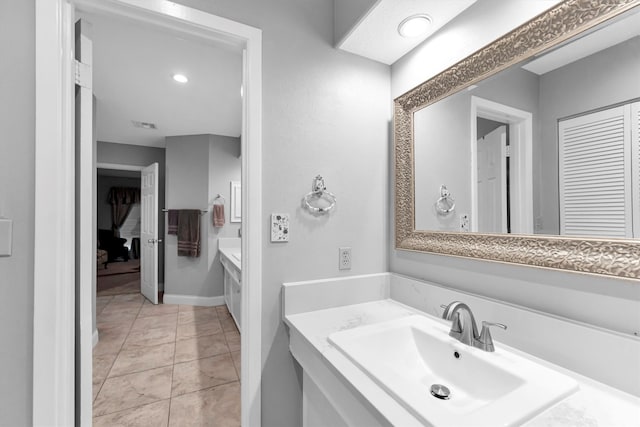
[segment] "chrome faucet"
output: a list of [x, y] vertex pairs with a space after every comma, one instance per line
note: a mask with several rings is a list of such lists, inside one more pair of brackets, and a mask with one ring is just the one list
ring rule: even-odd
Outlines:
[[452, 325], [449, 334], [451, 336], [464, 344], [472, 346], [488, 352], [493, 352], [495, 349], [489, 327], [496, 326], [506, 330], [506, 325], [498, 323], [494, 323], [483, 321], [480, 335], [478, 332], [474, 316], [469, 306], [459, 301], [455, 301], [446, 306], [440, 306], [445, 309], [442, 316], [443, 319], [452, 321]]

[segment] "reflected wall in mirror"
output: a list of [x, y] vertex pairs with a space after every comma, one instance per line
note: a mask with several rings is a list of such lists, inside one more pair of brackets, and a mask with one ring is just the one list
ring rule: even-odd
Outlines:
[[[634, 13], [523, 64], [516, 65], [466, 90], [416, 111], [414, 117], [415, 171], [415, 226], [418, 230], [463, 231], [464, 220], [468, 219], [471, 232], [535, 234], [640, 238], [640, 192], [638, 116], [640, 91], [640, 13]], [[446, 184], [456, 199], [456, 212], [444, 216], [434, 209], [441, 184]]]
[[[640, 245], [631, 239], [640, 237], [640, 14], [639, 1], [599, 1], [569, 0], [562, 3], [395, 100], [394, 131], [396, 158], [396, 248], [406, 249], [636, 278], [640, 278]], [[437, 204], [443, 184], [455, 199], [455, 209], [443, 215]], [[534, 235], [564, 236], [552, 238]]]

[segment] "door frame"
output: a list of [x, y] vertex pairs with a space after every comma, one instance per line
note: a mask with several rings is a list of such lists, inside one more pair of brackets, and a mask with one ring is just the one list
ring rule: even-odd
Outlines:
[[35, 0], [36, 103], [35, 148], [34, 326], [33, 341], [33, 425], [73, 425], [75, 408], [74, 370], [75, 360], [74, 336], [75, 308], [74, 271], [75, 235], [74, 100], [73, 33], [75, 6], [129, 17], [140, 21], [151, 22], [169, 30], [189, 32], [218, 39], [232, 39], [244, 47], [246, 60], [243, 69], [244, 100], [243, 105], [242, 154], [242, 177], [245, 188], [242, 194], [242, 235], [251, 236], [242, 247], [243, 268], [241, 281], [246, 284], [242, 297], [242, 322], [245, 326], [241, 339], [241, 377], [242, 425], [261, 426], [261, 379], [262, 353], [261, 349], [262, 235], [262, 35], [261, 30], [221, 17], [164, 0]]
[[[140, 173], [140, 180], [144, 166], [115, 163], [96, 162], [94, 172], [97, 176], [98, 169], [121, 170], [126, 171], [135, 171]], [[98, 288], [94, 289], [92, 305], [94, 309], [96, 307], [97, 289]], [[99, 336], [98, 332], [97, 328], [93, 331], [94, 339], [94, 347], [98, 341], [94, 338]], [[97, 225], [97, 211], [94, 217]], [[94, 320], [96, 316], [95, 311], [92, 315]], [[95, 320], [92, 325], [96, 325]]]
[[128, 171], [137, 171], [141, 172], [144, 168], [144, 166], [132, 165], [115, 163], [111, 163], [97, 162], [96, 165], [96, 170], [99, 169], [121, 170]]
[[471, 231], [478, 232], [477, 151], [477, 117], [498, 121], [509, 125], [509, 139], [511, 147], [511, 166], [513, 171], [511, 177], [510, 188], [515, 190], [511, 196], [511, 229], [513, 234], [533, 234], [533, 168], [532, 163], [533, 127], [533, 120], [532, 113], [478, 97], [472, 95], [471, 100], [470, 122], [471, 184]]

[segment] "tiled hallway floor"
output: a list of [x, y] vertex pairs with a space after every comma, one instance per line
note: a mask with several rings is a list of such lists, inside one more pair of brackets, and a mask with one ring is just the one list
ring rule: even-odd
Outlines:
[[225, 306], [213, 307], [201, 307], [151, 304], [138, 294], [98, 296], [96, 306], [99, 341], [93, 352], [93, 404], [94, 426], [240, 426], [240, 336], [234, 322]]

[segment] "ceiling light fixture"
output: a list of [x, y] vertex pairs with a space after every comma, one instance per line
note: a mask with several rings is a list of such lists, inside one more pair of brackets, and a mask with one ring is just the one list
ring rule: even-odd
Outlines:
[[150, 130], [157, 129], [157, 128], [156, 124], [148, 122], [134, 121], [132, 119], [133, 126], [139, 128], [148, 129]]
[[181, 74], [175, 74], [172, 76], [175, 81], [181, 83], [186, 83], [188, 82], [188, 78], [185, 75]]
[[403, 37], [408, 38], [412, 38], [424, 35], [427, 31], [432, 22], [431, 17], [425, 14], [416, 14], [406, 18], [399, 24], [398, 29], [398, 33]]

